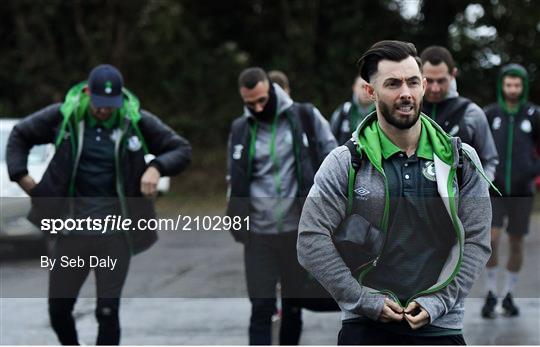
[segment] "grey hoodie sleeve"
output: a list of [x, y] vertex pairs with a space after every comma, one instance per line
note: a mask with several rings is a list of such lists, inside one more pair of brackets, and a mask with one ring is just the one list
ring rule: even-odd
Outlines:
[[[443, 316], [454, 306], [457, 301], [466, 297], [478, 277], [483, 270], [491, 254], [490, 239], [491, 215], [491, 205], [488, 192], [489, 184], [481, 175], [470, 160], [464, 159], [463, 174], [463, 182], [460, 191], [458, 211], [458, 215], [464, 230], [464, 247], [460, 271], [448, 286], [433, 294], [417, 298], [415, 301], [423, 307], [430, 315], [430, 323], [436, 322], [437, 318]], [[480, 169], [480, 161], [474, 149], [463, 143], [464, 150]]]
[[482, 109], [475, 103], [471, 103], [465, 111], [464, 119], [468, 132], [474, 140], [470, 144], [477, 152], [486, 175], [492, 182], [494, 180], [496, 167], [499, 161], [497, 151], [489, 125], [487, 119], [486, 115]]
[[374, 290], [360, 285], [352, 275], [334, 246], [331, 236], [346, 215], [348, 166], [350, 161], [350, 155], [346, 147], [341, 146], [332, 151], [325, 159], [315, 177], [314, 183], [306, 200], [302, 213], [299, 226], [299, 233], [297, 246], [299, 263], [312, 274], [333, 297], [338, 303], [342, 310], [365, 316], [374, 320], [378, 319], [384, 304], [384, 295], [374, 294]]
[[321, 155], [320, 162], [335, 148], [337, 147], [337, 142], [331, 130], [330, 126], [328, 122], [322, 115], [319, 110], [315, 107], [313, 107], [314, 116], [314, 129], [317, 139], [318, 148], [318, 152]]

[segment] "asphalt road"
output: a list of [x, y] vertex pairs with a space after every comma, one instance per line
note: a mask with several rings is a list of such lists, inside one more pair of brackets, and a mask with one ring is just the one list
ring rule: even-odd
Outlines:
[[[150, 250], [133, 258], [121, 306], [122, 344], [220, 344], [229, 345], [246, 344], [250, 305], [245, 296], [245, 283], [243, 275], [242, 246], [233, 242], [229, 234], [221, 232], [161, 233], [159, 242]], [[540, 215], [534, 215], [531, 233], [527, 238], [525, 264], [516, 290], [517, 302], [523, 314], [515, 318], [499, 317], [493, 320], [480, 319], [479, 313], [484, 294], [483, 281], [478, 281], [467, 301], [464, 333], [468, 344], [497, 345], [540, 345], [540, 279], [538, 275], [540, 266]], [[0, 263], [0, 345], [58, 344], [56, 338], [49, 326], [46, 295], [48, 271], [40, 268], [39, 259], [18, 259]], [[335, 344], [340, 325], [339, 313], [315, 313], [304, 310], [304, 328], [301, 344]], [[94, 316], [94, 284], [91, 276], [83, 288], [75, 309], [80, 339], [86, 344], [94, 344], [97, 328]], [[503, 247], [501, 257], [504, 262], [507, 254], [507, 248]]]

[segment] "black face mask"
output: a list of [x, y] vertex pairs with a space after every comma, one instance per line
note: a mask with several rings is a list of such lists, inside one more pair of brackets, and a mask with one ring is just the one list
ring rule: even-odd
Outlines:
[[271, 84], [270, 86], [269, 93], [269, 98], [263, 110], [259, 112], [256, 112], [250, 108], [248, 108], [251, 114], [261, 121], [270, 122], [272, 121], [275, 115], [277, 104], [277, 99], [274, 88]]

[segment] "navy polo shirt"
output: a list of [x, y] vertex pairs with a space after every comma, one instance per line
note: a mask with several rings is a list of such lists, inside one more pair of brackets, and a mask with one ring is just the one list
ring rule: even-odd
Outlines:
[[392, 290], [403, 304], [414, 295], [436, 283], [442, 268], [456, 239], [455, 231], [437, 189], [432, 149], [423, 128], [416, 153], [409, 157], [386, 136], [382, 130], [378, 127], [383, 159], [382, 164], [387, 180], [390, 199], [390, 212], [385, 246], [376, 268], [369, 272], [363, 282], [372, 288]]

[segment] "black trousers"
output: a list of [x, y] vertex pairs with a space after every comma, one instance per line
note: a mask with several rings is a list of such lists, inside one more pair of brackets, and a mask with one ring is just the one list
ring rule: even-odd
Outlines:
[[338, 345], [466, 345], [463, 335], [433, 336], [415, 336], [396, 334], [382, 328], [381, 325], [386, 323], [370, 322], [344, 321], [338, 336]]
[[[57, 240], [53, 255], [56, 262], [49, 279], [49, 313], [51, 324], [61, 344], [66, 345], [79, 345], [78, 337], [72, 312], [80, 290], [91, 269], [93, 269], [95, 274], [97, 297], [97, 303], [95, 313], [98, 323], [97, 345], [118, 345], [120, 341], [119, 307], [121, 293], [128, 271], [130, 260], [130, 251], [124, 235], [117, 234], [104, 236], [84, 235], [72, 235], [62, 236]], [[109, 257], [117, 260], [114, 269], [98, 267], [90, 268], [90, 256], [96, 256], [102, 259]], [[83, 259], [84, 265], [80, 261], [73, 267], [61, 267], [62, 261], [68, 259]]]
[[274, 235], [264, 235], [252, 233], [248, 242], [245, 247], [244, 257], [248, 292], [252, 306], [249, 330], [249, 345], [272, 345], [271, 339], [272, 331], [271, 318], [276, 309], [276, 283], [281, 282], [282, 316], [280, 332], [280, 345], [298, 345], [302, 327], [301, 308], [294, 303], [301, 295], [302, 280], [305, 278], [304, 271], [297, 260], [296, 244], [297, 236], [295, 231]]

